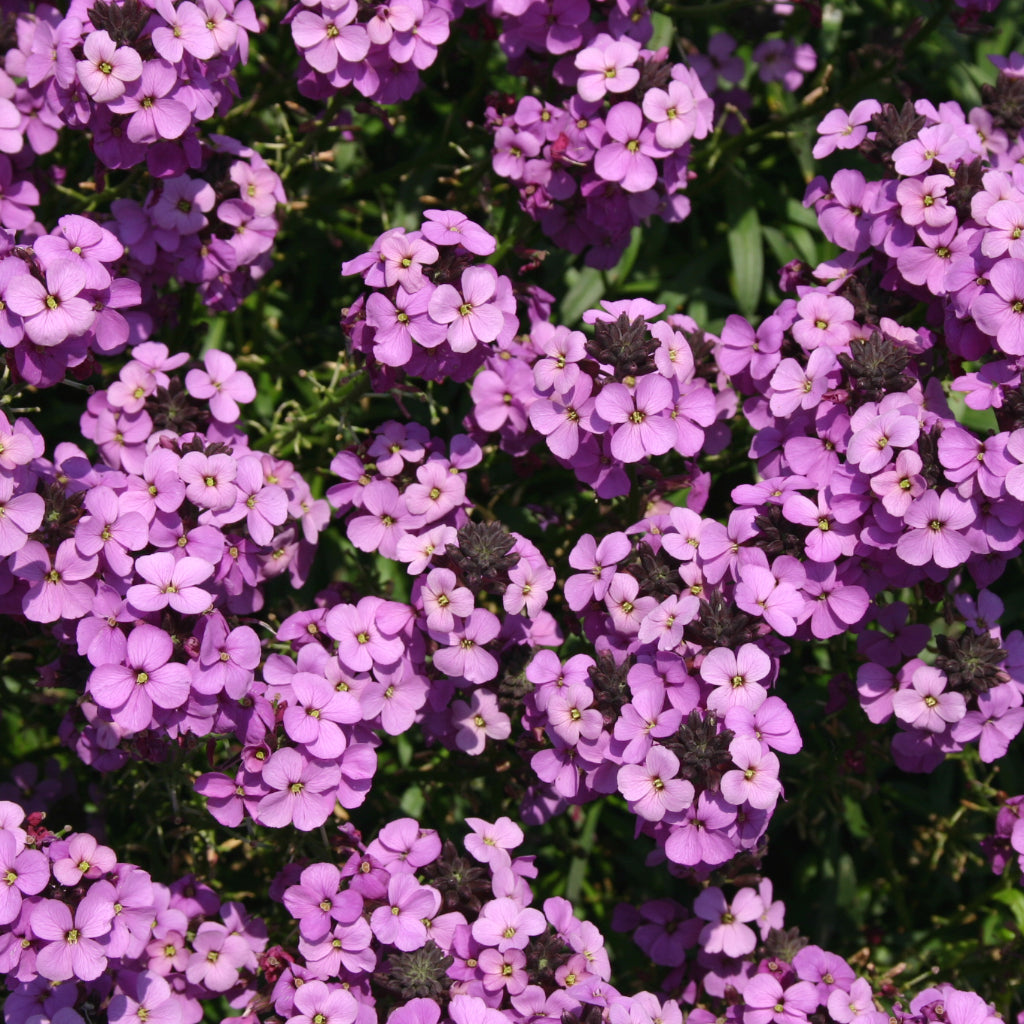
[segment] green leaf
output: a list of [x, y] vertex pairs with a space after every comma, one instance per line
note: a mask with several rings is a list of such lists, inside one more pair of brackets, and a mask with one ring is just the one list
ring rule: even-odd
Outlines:
[[1010, 889], [994, 894], [994, 899], [1006, 905], [1013, 915], [1018, 930], [1024, 935], [1024, 892], [1019, 889]]
[[749, 317], [755, 313], [761, 296], [764, 274], [763, 241], [760, 220], [756, 209], [752, 206], [746, 209], [726, 235], [732, 267], [730, 278], [731, 291], [743, 315]]

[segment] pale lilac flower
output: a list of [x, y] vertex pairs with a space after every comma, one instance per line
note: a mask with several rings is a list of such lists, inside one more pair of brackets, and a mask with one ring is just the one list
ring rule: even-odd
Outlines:
[[389, 878], [386, 904], [373, 911], [370, 920], [370, 925], [378, 941], [396, 946], [400, 950], [408, 952], [421, 948], [427, 940], [427, 933], [423, 920], [436, 916], [441, 904], [441, 897], [438, 891], [428, 886], [421, 886], [414, 875], [403, 873], [393, 875]]
[[206, 610], [211, 605], [211, 594], [198, 586], [213, 574], [215, 566], [197, 557], [187, 556], [177, 559], [170, 553], [161, 552], [142, 556], [136, 560], [135, 569], [147, 582], [129, 587], [127, 594], [127, 601], [140, 611], [157, 611], [168, 606], [184, 614], [197, 614]]
[[640, 77], [640, 71], [633, 66], [639, 57], [640, 45], [630, 38], [615, 39], [603, 34], [594, 39], [592, 45], [579, 50], [574, 59], [575, 67], [581, 71], [576, 87], [581, 98], [587, 101], [599, 101], [608, 93], [626, 93], [636, 85]]
[[13, 555], [10, 564], [12, 573], [30, 584], [21, 604], [26, 617], [35, 622], [53, 622], [61, 618], [78, 619], [89, 612], [95, 591], [91, 579], [96, 570], [98, 562], [96, 556], [83, 558], [78, 552], [73, 539], [67, 539], [61, 543], [51, 561], [50, 554], [39, 541], [28, 541]]
[[778, 779], [780, 765], [777, 755], [765, 751], [757, 739], [739, 737], [732, 740], [729, 748], [731, 758], [738, 768], [727, 772], [721, 777], [721, 794], [730, 802], [737, 806], [745, 802], [758, 809], [767, 810], [774, 807], [781, 792], [781, 785]]
[[674, 422], [666, 415], [661, 415], [671, 406], [673, 398], [671, 384], [665, 378], [655, 374], [648, 374], [638, 379], [635, 389], [631, 391], [621, 383], [612, 383], [605, 386], [596, 398], [596, 410], [599, 416], [609, 423], [619, 425], [611, 437], [611, 453], [615, 458], [627, 463], [634, 463], [650, 455], [660, 455], [669, 451], [675, 443], [677, 432]]
[[98, 103], [107, 103], [118, 98], [124, 93], [127, 83], [134, 81], [142, 75], [143, 63], [137, 51], [128, 46], [118, 46], [104, 30], [90, 32], [83, 44], [84, 59], [77, 62], [78, 78], [86, 92]]
[[654, 746], [647, 754], [643, 765], [626, 764], [618, 769], [617, 784], [619, 791], [630, 804], [633, 811], [647, 821], [661, 821], [667, 812], [680, 812], [692, 804], [695, 792], [693, 785], [688, 780], [676, 778], [679, 768], [679, 760], [672, 752], [661, 746]]
[[745, 886], [737, 892], [731, 904], [726, 901], [722, 890], [716, 887], [710, 887], [699, 894], [694, 902], [694, 911], [698, 917], [708, 922], [701, 931], [699, 941], [707, 953], [722, 953], [730, 957], [742, 957], [752, 952], [757, 945], [757, 935], [746, 923], [755, 920], [764, 912], [763, 903], [754, 889]]
[[0, 832], [0, 926], [9, 924], [17, 919], [20, 914], [24, 897], [38, 895], [50, 881], [50, 865], [45, 854], [37, 850], [26, 849], [18, 841], [14, 832], [2, 828]]
[[260, 799], [254, 817], [261, 823], [270, 827], [280, 828], [292, 823], [301, 831], [310, 831], [323, 824], [334, 809], [341, 772], [338, 766], [312, 762], [293, 748], [281, 748], [274, 752], [266, 762], [261, 773], [261, 782], [272, 791]]
[[150, 726], [154, 705], [167, 709], [179, 708], [188, 698], [190, 687], [190, 671], [184, 664], [171, 661], [174, 651], [171, 637], [160, 628], [144, 623], [136, 626], [127, 637], [126, 664], [107, 664], [96, 667], [89, 676], [88, 690], [99, 706], [109, 709], [117, 722], [130, 733], [139, 733]]
[[47, 268], [45, 285], [32, 275], [18, 276], [8, 284], [6, 305], [24, 319], [24, 329], [29, 338], [42, 347], [54, 347], [66, 339], [80, 336], [92, 326], [95, 316], [93, 304], [78, 294], [86, 287], [86, 273], [76, 262], [69, 259], [55, 261]]
[[456, 700], [451, 703], [452, 723], [457, 729], [455, 740], [457, 748], [471, 755], [479, 755], [485, 748], [487, 739], [504, 740], [510, 736], [512, 727], [510, 718], [500, 710], [497, 696], [489, 691], [477, 689], [470, 694], [468, 703], [462, 700]]
[[192, 120], [189, 108], [171, 95], [179, 86], [177, 73], [167, 62], [158, 59], [144, 62], [140, 75], [119, 98], [110, 102], [109, 107], [113, 113], [129, 116], [125, 133], [131, 142], [145, 144], [177, 139], [184, 134]]
[[747, 982], [743, 995], [745, 1006], [743, 1019], [746, 1024], [802, 1024], [819, 1006], [817, 991], [811, 982], [799, 981], [784, 989], [778, 979], [770, 974], [757, 974]]
[[924, 565], [931, 561], [943, 568], [953, 568], [963, 564], [973, 551], [971, 545], [959, 531], [968, 527], [974, 522], [976, 514], [972, 504], [960, 498], [952, 490], [941, 493], [929, 489], [919, 498], [913, 501], [905, 513], [904, 520], [910, 529], [901, 535], [897, 543], [897, 554], [910, 565]]
[[431, 296], [428, 308], [430, 316], [437, 322], [449, 325], [447, 339], [453, 351], [460, 353], [472, 351], [478, 342], [494, 342], [504, 326], [504, 316], [495, 301], [498, 282], [497, 272], [491, 266], [469, 267], [463, 271], [460, 283], [461, 293], [449, 284], [441, 284]]
[[188, 372], [185, 383], [190, 395], [200, 399], [209, 399], [209, 407], [213, 416], [222, 423], [235, 423], [240, 415], [238, 403], [248, 403], [256, 398], [256, 390], [250, 375], [236, 368], [235, 361], [225, 353], [211, 348], [203, 356], [205, 370], [193, 369]]
[[106, 968], [107, 962], [103, 947], [98, 940], [110, 932], [112, 909], [108, 903], [106, 890], [113, 889], [109, 884], [100, 882], [92, 886], [76, 909], [74, 919], [68, 906], [56, 899], [45, 899], [33, 908], [31, 919], [32, 933], [46, 944], [38, 950], [35, 966], [40, 976], [55, 982], [67, 981], [74, 978], [89, 982], [98, 978]]
[[521, 845], [524, 839], [524, 834], [520, 826], [508, 817], [504, 816], [491, 823], [479, 818], [467, 817], [465, 822], [473, 831], [464, 841], [465, 848], [477, 861], [487, 864], [493, 869], [500, 867], [506, 867], [512, 862], [508, 852]]
[[914, 728], [936, 733], [943, 732], [948, 725], [959, 721], [966, 715], [966, 703], [963, 695], [955, 691], [946, 691], [947, 677], [938, 669], [928, 666], [921, 666], [915, 670], [911, 678], [911, 687], [897, 690], [892, 699], [894, 712], [897, 718]]

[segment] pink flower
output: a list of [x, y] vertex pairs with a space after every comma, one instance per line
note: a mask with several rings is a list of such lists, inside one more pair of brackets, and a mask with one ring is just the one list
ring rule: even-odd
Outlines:
[[647, 821], [661, 821], [667, 812], [681, 812], [692, 804], [695, 792], [693, 785], [688, 780], [676, 778], [679, 768], [679, 760], [672, 752], [661, 746], [654, 746], [648, 753], [643, 765], [624, 765], [618, 769], [617, 784], [619, 791], [630, 803], [633, 811]]
[[461, 294], [450, 284], [441, 284], [431, 296], [428, 309], [431, 317], [437, 322], [449, 325], [447, 339], [453, 351], [460, 353], [472, 351], [478, 342], [494, 342], [504, 326], [504, 316], [494, 301], [498, 282], [497, 272], [490, 266], [466, 268], [461, 277]]
[[310, 761], [293, 748], [280, 748], [265, 763], [260, 780], [271, 792], [260, 799], [254, 818], [268, 827], [280, 828], [292, 823], [301, 831], [311, 831], [324, 823], [334, 808], [341, 773], [337, 764], [328, 765]]
[[423, 920], [436, 916], [441, 904], [441, 897], [438, 891], [428, 886], [421, 886], [414, 875], [403, 873], [392, 875], [389, 880], [386, 904], [373, 911], [370, 920], [370, 925], [376, 938], [381, 942], [395, 945], [398, 949], [408, 952], [421, 948], [427, 942], [427, 932]]
[[129, 733], [138, 733], [149, 727], [153, 716], [153, 706], [169, 709], [180, 707], [188, 697], [190, 686], [190, 671], [184, 664], [171, 662], [174, 650], [170, 636], [162, 628], [142, 623], [133, 629], [127, 640], [126, 664], [105, 664], [94, 669], [89, 678], [88, 689], [98, 705], [111, 710], [116, 721]]
[[39, 541], [29, 541], [14, 554], [11, 561], [11, 571], [16, 576], [29, 582], [28, 589], [22, 601], [23, 611], [27, 618], [36, 622], [53, 622], [61, 618], [77, 619], [89, 613], [95, 592], [91, 580], [99, 562], [95, 556], [84, 558], [78, 553], [73, 538], [61, 543], [51, 563], [51, 555]]
[[193, 369], [188, 372], [185, 383], [190, 395], [200, 399], [208, 399], [211, 414], [222, 423], [235, 423], [241, 415], [237, 403], [248, 403], [256, 398], [256, 390], [250, 375], [237, 369], [235, 362], [230, 356], [217, 350], [209, 350], [204, 355], [205, 370]]
[[69, 259], [55, 261], [47, 268], [45, 285], [34, 276], [22, 275], [11, 281], [7, 290], [7, 304], [11, 310], [24, 318], [24, 330], [31, 340], [44, 347], [56, 346], [66, 338], [80, 336], [92, 326], [95, 316], [92, 302], [78, 295], [86, 287], [86, 273], [77, 263]]
[[114, 888], [108, 883], [98, 882], [91, 887], [77, 908], [73, 919], [70, 908], [56, 899], [46, 899], [34, 907], [31, 918], [32, 933], [46, 944], [37, 952], [36, 969], [41, 976], [51, 981], [59, 982], [77, 978], [83, 981], [90, 981], [99, 977], [106, 968], [107, 962], [103, 946], [97, 941], [111, 930], [112, 908], [106, 893]]
[[140, 611], [149, 612], [169, 607], [184, 614], [198, 614], [206, 610], [211, 604], [211, 594], [198, 586], [213, 574], [215, 566], [200, 558], [188, 556], [177, 559], [170, 553], [160, 552], [139, 557], [135, 564], [136, 571], [148, 582], [130, 587], [127, 593], [127, 601]]
[[133, 48], [126, 46], [118, 47], [105, 30], [90, 32], [83, 44], [84, 59], [77, 62], [78, 77], [87, 93], [98, 103], [107, 103], [118, 98], [125, 92], [126, 84], [139, 78], [143, 69], [142, 59]]
[[722, 953], [730, 957], [742, 957], [752, 952], [757, 945], [757, 935], [745, 922], [755, 921], [764, 911], [763, 903], [754, 889], [747, 887], [739, 890], [730, 905], [725, 899], [722, 890], [716, 887], [710, 887], [699, 894], [694, 903], [694, 910], [697, 916], [708, 922], [701, 931], [699, 941], [707, 953]]
[[914, 728], [936, 733], [944, 731], [948, 724], [959, 722], [966, 715], [966, 703], [963, 695], [955, 691], [946, 692], [947, 677], [938, 669], [923, 665], [914, 671], [909, 688], [898, 690], [893, 696], [893, 709], [897, 718]]

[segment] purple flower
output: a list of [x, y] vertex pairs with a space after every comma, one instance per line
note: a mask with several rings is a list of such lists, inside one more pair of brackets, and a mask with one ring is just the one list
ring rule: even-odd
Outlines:
[[256, 390], [250, 375], [237, 369], [235, 362], [228, 354], [212, 349], [203, 354], [205, 370], [193, 369], [188, 372], [185, 383], [190, 395], [200, 399], [209, 399], [209, 408], [213, 416], [222, 423], [236, 423], [240, 414], [238, 403], [252, 402], [256, 396]]
[[402, 873], [392, 875], [388, 883], [386, 904], [373, 911], [370, 920], [370, 925], [376, 938], [382, 943], [393, 944], [399, 949], [407, 952], [421, 948], [427, 941], [427, 932], [423, 920], [436, 916], [441, 904], [441, 894], [430, 886], [420, 886], [414, 875]]
[[726, 772], [721, 779], [721, 793], [731, 803], [738, 806], [745, 802], [758, 809], [768, 810], [774, 807], [781, 792], [781, 785], [778, 780], [779, 762], [777, 755], [764, 750], [759, 740], [751, 738], [734, 738], [730, 745], [730, 755], [737, 769]]
[[292, 823], [301, 831], [311, 831], [324, 823], [334, 808], [340, 773], [338, 766], [321, 764], [305, 758], [295, 749], [281, 748], [274, 752], [264, 765], [261, 777], [263, 783], [271, 792], [260, 799], [255, 815], [257, 821], [270, 827], [280, 828]]
[[803, 1024], [819, 1005], [817, 990], [810, 982], [800, 981], [784, 989], [779, 980], [771, 974], [757, 974], [747, 983], [743, 993], [743, 999], [746, 1006], [743, 1016], [745, 1024]]
[[118, 98], [124, 93], [127, 83], [134, 81], [142, 75], [143, 63], [139, 55], [133, 48], [126, 46], [118, 47], [105, 30], [90, 32], [83, 44], [84, 59], [77, 62], [78, 77], [86, 92], [98, 103], [107, 103]]
[[581, 71], [576, 87], [581, 98], [587, 101], [599, 101], [608, 93], [626, 93], [636, 85], [640, 77], [640, 71], [633, 66], [639, 56], [640, 46], [634, 40], [626, 38], [616, 40], [605, 34], [599, 34], [591, 45], [579, 51], [574, 58], [575, 67]]
[[27, 618], [36, 622], [54, 622], [61, 618], [78, 619], [89, 612], [95, 590], [90, 580], [97, 568], [96, 557], [83, 558], [79, 555], [74, 540], [68, 539], [61, 543], [51, 563], [50, 553], [37, 541], [28, 541], [11, 558], [11, 570], [15, 576], [27, 581], [29, 585], [22, 602], [23, 611]]
[[649, 455], [660, 455], [669, 451], [675, 443], [677, 432], [674, 422], [663, 413], [671, 406], [673, 399], [671, 383], [660, 375], [648, 374], [638, 379], [635, 389], [631, 391], [624, 384], [612, 383], [605, 386], [596, 398], [596, 413], [608, 423], [619, 425], [611, 437], [611, 453], [615, 458], [627, 463], [637, 462]]
[[317, 979], [305, 982], [295, 993], [294, 1007], [297, 1013], [289, 1018], [288, 1024], [354, 1024], [359, 1014], [360, 1005], [349, 991], [336, 985], [329, 985]]
[[174, 653], [172, 640], [162, 629], [146, 624], [138, 624], [127, 638], [127, 665], [102, 665], [94, 669], [89, 678], [89, 690], [98, 705], [111, 710], [115, 721], [130, 733], [138, 733], [149, 727], [153, 714], [153, 705], [170, 710], [179, 707], [187, 700], [190, 687], [190, 672], [185, 665], [169, 661]]
[[643, 765], [626, 764], [619, 768], [617, 778], [618, 791], [630, 802], [633, 811], [647, 821], [661, 821], [667, 812], [679, 812], [690, 806], [694, 798], [694, 787], [688, 780], [676, 778], [679, 768], [679, 760], [672, 752], [661, 746], [654, 746], [648, 753]]
[[434, 665], [451, 678], [462, 678], [471, 683], [481, 684], [495, 678], [499, 668], [497, 660], [482, 646], [497, 638], [502, 624], [496, 615], [484, 609], [475, 609], [462, 625], [446, 634], [432, 634], [438, 640], [447, 645], [437, 650], [433, 657]]
[[504, 316], [495, 301], [498, 278], [497, 272], [491, 266], [469, 267], [463, 271], [460, 284], [461, 294], [451, 284], [442, 284], [432, 293], [428, 308], [430, 316], [439, 323], [448, 324], [447, 340], [453, 351], [460, 353], [472, 351], [478, 342], [494, 342], [504, 327]]
[[742, 957], [752, 952], [757, 944], [757, 935], [746, 923], [757, 919], [764, 912], [764, 906], [756, 891], [748, 887], [740, 889], [736, 894], [731, 904], [726, 901], [722, 890], [716, 887], [710, 887], [699, 894], [694, 902], [694, 911], [698, 917], [708, 922], [701, 931], [699, 941], [707, 953], [722, 953], [730, 957]]
[[515, 900], [505, 896], [488, 901], [471, 927], [472, 937], [485, 946], [493, 947], [502, 953], [510, 949], [525, 949], [529, 944], [530, 938], [543, 933], [547, 925], [543, 914], [533, 908], [525, 908]]
[[12, 831], [0, 830], [0, 925], [6, 925], [16, 920], [20, 913], [24, 896], [35, 896], [46, 887], [50, 879], [50, 866], [45, 853], [31, 849], [24, 849]]
[[606, 141], [596, 153], [594, 161], [594, 171], [607, 181], [621, 184], [622, 188], [631, 193], [643, 192], [653, 187], [657, 181], [658, 170], [653, 158], [666, 155], [666, 151], [655, 142], [655, 133], [649, 125], [645, 126], [642, 110], [633, 102], [623, 102], [612, 107], [606, 118], [605, 129], [611, 141]]
[[199, 614], [211, 606], [211, 594], [197, 585], [207, 580], [213, 573], [215, 566], [197, 557], [185, 556], [177, 559], [170, 553], [161, 552], [142, 556], [136, 560], [135, 569], [148, 582], [130, 587], [127, 593], [127, 601], [140, 611], [149, 612], [168, 607], [184, 614]]
[[965, 743], [980, 737], [979, 750], [981, 761], [991, 763], [1004, 756], [1010, 744], [1024, 727], [1024, 709], [1020, 705], [1021, 695], [1013, 685], [1003, 683], [977, 696], [978, 711], [968, 711], [953, 728], [952, 737], [957, 743]]
[[178, 76], [174, 68], [165, 61], [158, 59], [145, 62], [139, 75], [121, 97], [109, 103], [110, 110], [115, 113], [129, 116], [125, 134], [131, 142], [145, 144], [177, 139], [184, 134], [192, 119], [188, 107], [170, 96], [178, 87]]
[[92, 303], [78, 294], [86, 287], [86, 273], [78, 263], [69, 259], [54, 261], [47, 269], [45, 285], [34, 276], [22, 274], [11, 281], [7, 289], [7, 304], [11, 310], [24, 318], [24, 329], [29, 338], [42, 347], [56, 346], [66, 339], [80, 336], [92, 326], [96, 315]]
[[31, 926], [33, 934], [45, 943], [37, 953], [36, 968], [41, 976], [51, 981], [59, 982], [77, 978], [83, 981], [90, 981], [99, 977], [107, 967], [107, 960], [103, 946], [97, 941], [110, 931], [112, 909], [105, 890], [113, 890], [109, 883], [100, 882], [93, 885], [79, 904], [73, 919], [70, 909], [62, 902], [52, 899], [43, 900], [32, 909]]
[[952, 490], [941, 493], [929, 489], [911, 504], [904, 517], [909, 530], [900, 536], [896, 549], [899, 556], [910, 565], [921, 566], [931, 561], [943, 568], [954, 568], [964, 563], [972, 553], [972, 547], [959, 531], [971, 525], [975, 519], [975, 511], [972, 505], [958, 497]]
[[966, 704], [963, 695], [955, 691], [946, 692], [947, 677], [938, 669], [928, 666], [921, 666], [914, 671], [908, 688], [898, 690], [893, 696], [893, 709], [897, 718], [914, 728], [936, 733], [944, 732], [948, 724], [959, 722], [966, 715]]
[[494, 252], [497, 244], [495, 239], [481, 227], [468, 219], [466, 215], [458, 211], [442, 210], [428, 210], [424, 212], [425, 222], [422, 226], [423, 236], [435, 245], [445, 246], [458, 244], [474, 255], [487, 257]]
[[222, 923], [204, 920], [199, 926], [192, 942], [193, 949], [186, 968], [186, 978], [194, 985], [201, 985], [212, 992], [226, 992], [238, 981], [240, 969], [248, 962], [251, 955], [248, 945], [241, 935], [231, 933]]

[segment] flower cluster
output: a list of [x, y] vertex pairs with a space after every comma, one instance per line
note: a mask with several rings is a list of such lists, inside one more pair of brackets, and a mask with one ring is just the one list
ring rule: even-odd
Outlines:
[[690, 209], [684, 191], [690, 174], [687, 166], [690, 139], [703, 139], [711, 132], [714, 109], [697, 73], [683, 64], [669, 64], [664, 54], [647, 50], [629, 37], [599, 33], [575, 52], [573, 74], [564, 85], [565, 99], [540, 100], [532, 96], [523, 97], [508, 117], [491, 108], [488, 122], [494, 133], [493, 170], [519, 187], [521, 206], [559, 247], [585, 255], [590, 266], [614, 267], [627, 246], [632, 228], [653, 214], [669, 222], [685, 219]]
[[249, 916], [241, 903], [223, 903], [212, 889], [187, 876], [168, 886], [153, 880], [146, 870], [118, 860], [114, 851], [86, 832], [56, 836], [45, 827], [39, 814], [26, 817], [18, 804], [2, 801], [0, 805], [0, 969], [9, 987], [4, 1004], [5, 1021], [53, 1021], [57, 1024], [86, 1024], [91, 1010], [102, 1005], [111, 1024], [150, 1020], [176, 1024], [202, 1017], [204, 1003], [226, 994], [234, 1005], [247, 1005], [254, 992], [253, 984], [268, 937], [264, 923]]
[[[810, 184], [806, 202], [815, 207], [824, 235], [845, 251], [816, 268], [788, 267], [783, 281], [793, 292], [756, 330], [741, 317], [729, 317], [716, 348], [716, 361], [745, 399], [743, 413], [755, 430], [750, 452], [770, 486], [735, 497], [737, 542], [754, 544], [772, 559], [772, 576], [754, 584], [761, 613], [737, 597], [740, 608], [762, 617], [777, 632], [792, 636], [784, 595], [793, 582], [820, 605], [809, 621], [814, 635], [823, 639], [857, 626], [864, 664], [858, 676], [859, 697], [872, 721], [898, 720], [893, 754], [904, 769], [928, 771], [965, 743], [979, 738], [984, 761], [1000, 758], [1024, 721], [1019, 633], [1003, 638], [996, 624], [1002, 608], [993, 596], [953, 599], [963, 566], [980, 588], [997, 579], [1024, 539], [1020, 466], [1024, 459], [1013, 279], [1024, 264], [1014, 251], [1014, 146], [987, 107], [964, 113], [956, 104], [906, 106], [901, 112], [864, 101], [850, 116], [840, 111], [822, 121], [823, 143], [843, 149], [854, 139], [888, 168], [888, 177], [869, 183], [859, 171], [845, 170]], [[937, 653], [919, 659], [932, 637], [926, 626], [907, 624], [907, 607], [892, 600], [900, 588], [920, 583], [952, 586], [947, 602], [955, 630], [935, 638]], [[979, 429], [955, 418], [943, 387], [950, 379], [971, 410], [994, 409], [997, 429]], [[939, 332], [954, 355], [983, 364], [968, 373], [948, 370]], [[912, 327], [906, 315], [912, 303], [923, 302], [924, 322]], [[785, 573], [797, 563], [811, 587]]]
[[52, 150], [57, 135], [46, 135], [39, 149], [28, 127], [32, 119], [52, 128], [67, 127], [90, 132], [96, 157], [109, 169], [125, 169], [144, 163], [155, 177], [174, 176], [200, 165], [197, 125], [229, 106], [234, 98], [232, 70], [248, 56], [248, 34], [260, 31], [251, 0], [180, 0], [156, 0], [148, 5], [136, 0], [122, 4], [98, 0], [87, 7], [77, 4], [75, 13], [66, 15], [47, 4], [38, 5], [32, 14], [19, 12], [16, 22], [16, 46], [6, 52], [5, 77], [25, 86], [14, 95], [29, 144], [37, 153]]
[[[147, 314], [158, 320], [167, 315], [153, 291], [173, 282], [194, 284], [208, 307], [233, 310], [264, 271], [277, 228], [273, 209], [285, 199], [280, 179], [254, 151], [223, 135], [203, 138], [198, 125], [229, 109], [237, 94], [232, 72], [248, 55], [248, 33], [260, 31], [251, 0], [220, 0], [100, 3], [64, 16], [48, 4], [17, 15], [12, 26], [18, 45], [7, 51], [0, 86], [14, 122], [0, 149], [0, 227], [24, 232], [20, 246], [32, 245], [41, 256], [36, 268], [43, 274], [57, 250], [33, 245], [44, 232], [33, 220], [42, 178], [33, 169], [33, 157], [54, 149], [60, 129], [86, 132], [97, 163], [97, 186], [103, 187], [106, 173], [145, 165], [148, 175], [138, 189], [122, 189], [107, 212], [61, 219], [62, 235], [85, 262], [94, 314], [138, 304], [140, 287]], [[48, 284], [39, 276], [60, 308], [48, 303], [53, 327], [39, 338], [40, 317], [28, 337], [37, 345], [56, 346], [62, 337], [81, 339], [89, 327], [87, 312], [68, 301], [81, 293], [77, 276]], [[45, 371], [34, 365], [22, 375], [31, 383], [53, 383], [59, 370], [82, 363], [88, 338], [74, 342], [59, 366], [57, 354], [47, 352]], [[127, 340], [123, 326], [103, 322], [114, 318], [109, 312], [98, 318], [96, 352], [115, 353]], [[102, 293], [111, 283], [100, 264], [116, 263], [121, 274], [110, 293]]]
[[[333, 837], [338, 860], [285, 865], [270, 890], [297, 927], [297, 944], [273, 944], [266, 924], [189, 877], [164, 886], [85, 832], [57, 836], [13, 802], [0, 802], [0, 922], [8, 927], [0, 943], [0, 973], [7, 976], [6, 1020], [84, 1024], [91, 1009], [102, 1009], [113, 1024], [151, 1020], [175, 1024], [199, 1018], [206, 1003], [222, 995], [250, 1021], [268, 1006], [287, 1024], [378, 1022], [393, 1024], [495, 1024], [499, 1021], [582, 1020], [597, 1012], [614, 1024], [637, 1020], [683, 1021], [681, 1001], [651, 992], [623, 993], [613, 986], [604, 937], [592, 924], [575, 918], [570, 901], [551, 897], [535, 908], [531, 880], [538, 876], [533, 856], [516, 855], [525, 834], [512, 820], [469, 818], [462, 851], [410, 817], [391, 821], [368, 844], [348, 825]], [[891, 1017], [879, 1008], [873, 988], [842, 959], [783, 929], [785, 908], [766, 879], [758, 888], [740, 887], [729, 900], [720, 887], [705, 888], [694, 901], [692, 913], [674, 901], [620, 910], [618, 928], [634, 932], [656, 961], [675, 966], [673, 988], [705, 1006], [685, 1018], [711, 1024], [716, 1006], [743, 1022], [801, 1024], [822, 1010], [837, 1024], [882, 1024]], [[943, 1020], [953, 1024], [993, 1024], [1000, 1019], [978, 996], [945, 985], [924, 990], [906, 1008], [892, 1006], [895, 1021]]]
[[285, 19], [301, 58], [298, 86], [301, 95], [323, 100], [352, 85], [363, 97], [383, 103], [393, 103], [409, 99], [421, 85], [420, 74], [435, 62], [439, 48], [449, 37], [451, 22], [462, 5], [426, 0], [405, 0], [379, 5], [359, 5], [353, 0], [304, 0], [286, 15]]
[[348, 310], [343, 324], [354, 348], [382, 366], [429, 380], [467, 380], [480, 367], [487, 346], [508, 343], [519, 328], [511, 280], [480, 260], [496, 251], [496, 239], [479, 226], [457, 211], [427, 210], [420, 230], [391, 229], [376, 239], [370, 251], [342, 264], [343, 275], [359, 274], [373, 292]]
[[251, 379], [225, 354], [211, 349], [183, 382], [170, 374], [188, 358], [170, 356], [165, 346], [150, 342], [137, 346], [116, 383], [92, 396], [82, 422], [83, 434], [95, 443], [104, 461], [94, 465], [75, 444], [59, 445], [52, 462], [43, 458], [43, 440], [26, 420], [0, 421], [4, 441], [0, 480], [3, 493], [2, 541], [4, 606], [35, 623], [52, 623], [58, 639], [74, 644], [90, 665], [85, 702], [77, 711], [87, 722], [82, 732], [70, 718], [65, 738], [85, 760], [107, 770], [123, 763], [119, 742], [154, 730], [155, 736], [204, 735], [234, 727], [220, 703], [243, 701], [262, 654], [257, 632], [240, 620], [262, 607], [262, 583], [287, 571], [298, 584], [308, 567], [317, 537], [329, 517], [327, 502], [315, 499], [292, 465], [250, 449], [238, 428], [239, 404], [256, 396]]
[[88, 375], [90, 354], [116, 355], [128, 345], [144, 342], [149, 322], [136, 312], [121, 313], [141, 304], [141, 288], [130, 276], [116, 276], [125, 248], [113, 233], [85, 216], [65, 215], [53, 232], [22, 232], [20, 246], [5, 232], [0, 233], [0, 343], [9, 351], [8, 360], [20, 380], [37, 387], [49, 387], [61, 381], [69, 369]]

